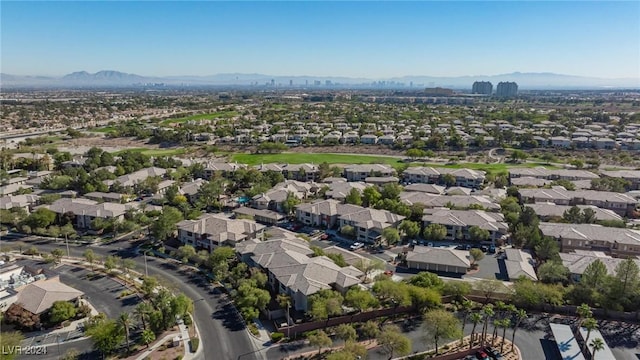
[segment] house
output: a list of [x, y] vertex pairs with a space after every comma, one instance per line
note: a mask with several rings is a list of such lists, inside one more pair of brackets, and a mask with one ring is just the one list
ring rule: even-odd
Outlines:
[[437, 224], [445, 226], [447, 230], [446, 240], [455, 240], [470, 239], [469, 230], [473, 225], [489, 232], [490, 236], [489, 240], [494, 242], [508, 233], [508, 226], [504, 220], [503, 214], [499, 213], [487, 212], [479, 210], [460, 210], [438, 209], [424, 209], [425, 214], [422, 218], [423, 224], [426, 228], [430, 224]]
[[189, 202], [193, 203], [197, 200], [197, 196], [199, 191], [201, 187], [208, 183], [205, 179], [197, 179], [196, 180], [182, 184], [179, 189], [178, 193], [185, 196]]
[[380, 177], [375, 176], [371, 177], [372, 176], [365, 178], [365, 183], [378, 186], [381, 187], [387, 184], [397, 184], [400, 180], [396, 177], [392, 176]]
[[378, 139], [378, 137], [374, 135], [370, 134], [365, 134], [360, 137], [360, 140], [361, 144], [372, 145], [377, 143]]
[[538, 280], [534, 267], [534, 261], [530, 253], [528, 253], [519, 249], [509, 248], [505, 250], [505, 254], [504, 261], [509, 280], [514, 281], [522, 277], [535, 281]]
[[239, 215], [249, 217], [257, 222], [269, 225], [276, 225], [284, 221], [285, 221], [286, 217], [282, 214], [274, 211], [268, 210], [255, 209], [248, 207], [242, 206], [233, 210], [233, 213], [237, 216]]
[[[576, 250], [573, 252], [567, 253], [561, 252], [559, 255], [563, 265], [569, 270], [570, 276], [573, 281], [579, 282], [583, 273], [590, 264], [597, 260], [601, 261], [604, 265], [607, 271], [607, 274], [611, 276], [615, 275], [615, 270], [619, 264], [626, 259], [620, 258], [616, 258], [609, 256], [602, 252], [594, 251]], [[640, 268], [640, 259], [636, 258], [634, 260]]]
[[333, 182], [329, 184], [329, 190], [324, 193], [327, 198], [344, 201], [347, 196], [353, 189], [357, 189], [361, 194], [367, 186], [365, 183], [359, 182]]
[[345, 178], [349, 181], [365, 181], [366, 178], [372, 176], [378, 176], [382, 177], [391, 176], [395, 175], [395, 170], [391, 167], [387, 165], [379, 164], [363, 164], [361, 165], [350, 165], [344, 168], [344, 172]]
[[566, 180], [570, 181], [581, 180], [590, 180], [599, 178], [598, 175], [590, 171], [573, 169], [547, 169], [543, 167], [538, 167], [534, 168], [511, 168], [509, 171], [509, 176], [512, 182], [516, 178], [530, 177], [549, 180]]
[[155, 167], [149, 167], [137, 171], [130, 174], [123, 175], [118, 177], [114, 180], [106, 180], [102, 181], [107, 185], [110, 186], [115, 183], [119, 183], [122, 187], [131, 187], [146, 180], [147, 178], [152, 177], [164, 177], [166, 173], [166, 169]]
[[33, 186], [24, 184], [19, 184], [16, 183], [7, 185], [3, 186], [0, 186], [0, 196], [14, 195], [18, 193], [26, 190], [26, 191], [30, 190], [34, 187]]
[[531, 203], [542, 202], [553, 203], [557, 205], [590, 205], [605, 209], [611, 210], [621, 216], [633, 216], [635, 209], [639, 202], [630, 195], [621, 193], [589, 190], [568, 191], [563, 186], [555, 186], [550, 189], [520, 189], [519, 192], [522, 202], [526, 204]]
[[551, 184], [553, 182], [550, 180], [528, 176], [512, 178], [510, 180], [511, 185], [519, 187], [544, 187]]
[[247, 167], [244, 165], [235, 163], [217, 162], [207, 162], [204, 166], [204, 173], [203, 175], [205, 179], [209, 180], [217, 175], [223, 177], [229, 177], [238, 170]]
[[617, 257], [637, 256], [640, 255], [640, 231], [630, 229], [605, 227], [593, 224], [570, 224], [541, 222], [539, 226], [543, 235], [553, 237], [559, 241], [562, 252], [570, 252], [576, 250], [582, 250], [599, 251], [607, 253]]
[[428, 208], [448, 207], [452, 206], [456, 208], [467, 208], [472, 207], [477, 208], [481, 207], [486, 210], [491, 211], [497, 211], [500, 209], [500, 205], [495, 203], [488, 197], [480, 195], [447, 195], [449, 196], [432, 194], [420, 192], [403, 192], [400, 193], [400, 201], [408, 205], [421, 204]]
[[233, 246], [242, 241], [253, 239], [260, 239], [266, 226], [256, 223], [255, 221], [243, 219], [232, 219], [223, 214], [204, 214], [195, 220], [185, 220], [181, 221], [177, 224], [178, 232], [178, 240], [184, 244], [192, 245], [197, 248], [203, 248], [212, 251], [215, 247], [222, 246]]
[[386, 210], [381, 210], [359, 207], [360, 209], [354, 212], [341, 215], [338, 218], [340, 227], [348, 225], [354, 228], [357, 241], [367, 243], [375, 243], [381, 239], [383, 230], [389, 227], [397, 227], [405, 217], [390, 212]]
[[85, 194], [84, 197], [88, 199], [100, 202], [104, 202], [119, 203], [123, 200], [123, 194], [111, 192], [110, 193], [98, 192], [91, 192]]
[[284, 177], [287, 179], [295, 180], [305, 182], [310, 182], [318, 180], [320, 172], [317, 165], [311, 164], [286, 164], [282, 167], [281, 171]]
[[552, 147], [563, 148], [569, 148], [571, 145], [571, 139], [568, 138], [563, 136], [555, 136], [550, 138]]
[[630, 182], [630, 190], [640, 190], [640, 170], [619, 170], [615, 171], [600, 171], [601, 175], [605, 177], [620, 178], [624, 179]]
[[326, 200], [318, 200], [314, 202], [301, 204], [296, 207], [296, 219], [301, 223], [317, 227], [332, 228], [338, 225], [338, 220], [340, 216], [359, 211], [364, 208], [356, 205], [344, 204], [340, 201], [333, 199]]
[[442, 272], [460, 274], [466, 274], [471, 265], [469, 258], [468, 251], [457, 250], [448, 248], [417, 246], [407, 252], [406, 258], [407, 268], [436, 272]]
[[437, 184], [441, 185], [466, 187], [476, 189], [481, 188], [485, 180], [486, 172], [464, 168], [462, 169], [436, 168], [430, 167], [410, 167], [403, 172], [403, 181], [408, 184], [418, 183]]
[[36, 205], [40, 197], [36, 195], [27, 194], [22, 195], [14, 195], [4, 196], [0, 197], [0, 209], [5, 210], [10, 210], [14, 208], [21, 208], [27, 210], [27, 212], [30, 212], [31, 208]]
[[[558, 205], [551, 203], [537, 203], [533, 204], [528, 204], [525, 206], [532, 208], [534, 211], [542, 221], [549, 221], [549, 220], [562, 218], [565, 212], [572, 208], [570, 207], [572, 206]], [[580, 210], [591, 209], [594, 213], [595, 219], [599, 221], [623, 221], [622, 217], [611, 210], [603, 209], [590, 205], [576, 205]]]
[[380, 137], [379, 136], [377, 143], [381, 145], [392, 145], [395, 143], [395, 139], [396, 140], [394, 135], [385, 135]]
[[81, 229], [90, 229], [93, 221], [97, 218], [108, 219], [123, 220], [128, 207], [124, 204], [107, 202], [99, 203], [92, 200], [81, 198], [72, 199], [68, 198], [62, 198], [45, 207], [59, 215], [63, 215], [69, 213], [73, 214], [76, 228]]
[[260, 268], [268, 274], [268, 282], [273, 290], [278, 293], [289, 295], [292, 300], [292, 306], [295, 310], [306, 312], [309, 306], [308, 297], [323, 289], [333, 289], [344, 294], [349, 288], [360, 283], [364, 273], [352, 266], [341, 268], [330, 259], [324, 256], [312, 257], [313, 253], [306, 241], [299, 239], [273, 239], [265, 241], [259, 241], [253, 240], [238, 244], [236, 250], [241, 260], [251, 266]]
[[301, 200], [314, 193], [318, 190], [318, 184], [302, 182], [294, 180], [287, 180], [278, 184], [268, 191], [264, 193], [256, 195], [250, 200], [250, 205], [257, 209], [267, 209], [282, 212], [282, 205], [286, 200], [289, 193]]
[[438, 185], [433, 184], [417, 183], [413, 183], [404, 187], [404, 191], [408, 191], [421, 192], [434, 194], [441, 195], [445, 193], [446, 187]]

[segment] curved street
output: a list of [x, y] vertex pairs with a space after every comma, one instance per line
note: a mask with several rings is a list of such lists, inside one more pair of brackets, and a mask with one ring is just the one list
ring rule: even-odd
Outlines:
[[[182, 292], [194, 301], [194, 317], [197, 324], [201, 339], [201, 345], [204, 351], [200, 353], [202, 359], [217, 358], [251, 360], [262, 359], [263, 344], [258, 344], [256, 340], [250, 336], [241, 318], [232, 305], [224, 296], [214, 291], [208, 282], [186, 268], [182, 269], [176, 264], [166, 260], [147, 256], [147, 264], [148, 274], [158, 278], [161, 284]], [[136, 264], [136, 270], [142, 273], [146, 270], [144, 256], [136, 254], [136, 245], [125, 241], [121, 241], [107, 245], [77, 246], [68, 246], [71, 257], [82, 257], [85, 250], [90, 247], [98, 256], [103, 258], [109, 255], [115, 255], [125, 258], [131, 258]], [[43, 240], [30, 240], [26, 238], [21, 240], [29, 245], [34, 245], [42, 252], [50, 252], [57, 247], [67, 252], [63, 242], [53, 242], [47, 239]], [[86, 349], [91, 348], [83, 343], [76, 342], [67, 344], [60, 344], [60, 353], [63, 354], [69, 348]], [[44, 359], [42, 355], [37, 359]]]

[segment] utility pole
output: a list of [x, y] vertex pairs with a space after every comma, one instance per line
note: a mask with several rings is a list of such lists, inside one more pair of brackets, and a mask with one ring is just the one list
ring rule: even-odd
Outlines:
[[145, 276], [148, 277], [148, 273], [147, 258], [147, 253], [145, 249], [144, 254], [145, 270]]
[[70, 251], [68, 241], [68, 235], [65, 231], [65, 240], [67, 253], [67, 257], [70, 257]]

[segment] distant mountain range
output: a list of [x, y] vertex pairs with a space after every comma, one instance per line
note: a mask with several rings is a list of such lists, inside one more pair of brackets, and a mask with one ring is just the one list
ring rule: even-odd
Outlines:
[[85, 71], [76, 72], [60, 77], [30, 76], [22, 76], [0, 73], [0, 86], [7, 88], [23, 87], [46, 88], [126, 87], [137, 86], [147, 86], [151, 84], [163, 84], [167, 86], [244, 86], [257, 85], [262, 86], [273, 83], [282, 87], [288, 87], [291, 82], [295, 87], [306, 86], [311, 88], [344, 87], [371, 87], [373, 83], [385, 82], [385, 87], [401, 87], [408, 88], [412, 83], [414, 88], [433, 87], [439, 86], [457, 89], [470, 89], [474, 81], [491, 81], [495, 86], [502, 81], [515, 81], [521, 89], [575, 89], [640, 88], [640, 79], [627, 78], [609, 79], [548, 73], [524, 73], [516, 72], [508, 74], [449, 77], [417, 76], [408, 76], [380, 79], [321, 76], [274, 76], [262, 74], [251, 74], [231, 73], [206, 76], [179, 76], [151, 77], [106, 70], [91, 74]]

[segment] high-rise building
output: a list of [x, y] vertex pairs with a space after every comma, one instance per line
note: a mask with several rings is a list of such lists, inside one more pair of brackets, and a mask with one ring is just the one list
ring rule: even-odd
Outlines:
[[496, 92], [496, 96], [501, 97], [514, 97], [516, 96], [518, 91], [518, 87], [517, 83], [513, 82], [501, 82], [497, 84]]
[[477, 81], [473, 83], [472, 89], [472, 93], [474, 94], [478, 94], [491, 95], [493, 90], [493, 86], [491, 82], [487, 81]]

